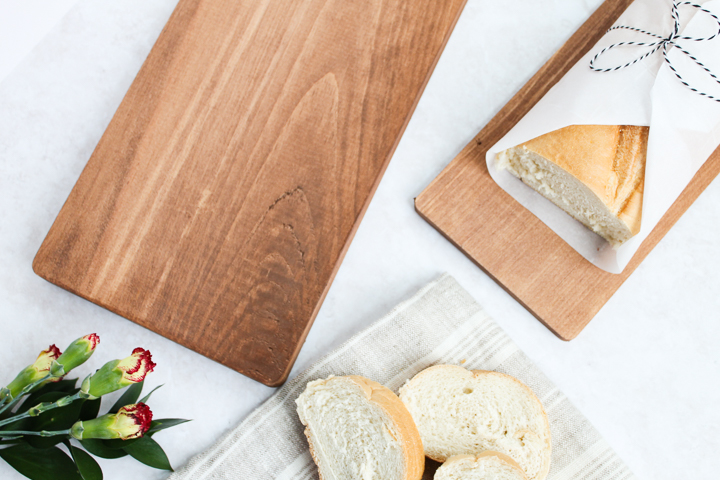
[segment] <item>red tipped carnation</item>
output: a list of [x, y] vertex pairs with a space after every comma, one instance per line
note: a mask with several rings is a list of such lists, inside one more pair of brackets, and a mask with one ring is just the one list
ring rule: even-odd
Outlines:
[[54, 359], [57, 359], [61, 354], [61, 352], [58, 347], [54, 344], [53, 344], [49, 346], [48, 350], [43, 351], [40, 355], [46, 354], [50, 357]]
[[61, 355], [61, 351], [57, 348], [55, 344], [51, 344], [47, 350], [41, 351], [35, 362], [33, 366], [38, 372], [42, 372], [49, 371], [52, 363], [55, 360]]
[[115, 414], [109, 414], [90, 420], [76, 422], [72, 427], [70, 433], [72, 437], [80, 440], [91, 439], [122, 439], [124, 440], [141, 437], [150, 429], [153, 415], [149, 407], [143, 403], [124, 406]]
[[[23, 388], [31, 384], [48, 377], [53, 363], [61, 354], [60, 350], [54, 344], [49, 346], [47, 350], [41, 351], [35, 362], [24, 369], [18, 374], [14, 380], [6, 386], [12, 398], [14, 398], [21, 394]], [[52, 377], [42, 383], [59, 381], [63, 377]]]
[[152, 362], [152, 357], [150, 352], [141, 348], [136, 348], [130, 356], [120, 360], [114, 360], [107, 363], [97, 371], [90, 377], [84, 380], [81, 388], [82, 392], [87, 394], [94, 398], [98, 398], [104, 395], [133, 384], [141, 382], [145, 379], [146, 375], [154, 370], [156, 364]]
[[150, 429], [153, 416], [152, 412], [146, 404], [142, 403], [130, 405], [121, 408], [118, 412], [118, 416], [122, 415], [126, 415], [128, 425], [132, 422], [136, 429], [130, 429], [127, 431], [132, 431], [132, 435], [124, 438], [130, 438], [141, 437]]
[[[38, 372], [49, 372], [53, 361], [60, 357], [62, 353], [56, 345], [52, 343], [48, 349], [41, 352], [36, 361], [34, 365], [37, 368]], [[47, 381], [52, 382], [57, 382], [63, 379], [60, 377], [54, 377]]]
[[72, 342], [67, 348], [64, 353], [57, 358], [57, 362], [62, 368], [61, 372], [67, 373], [86, 362], [92, 355], [100, 340], [99, 336], [94, 333], [79, 338]]
[[94, 350], [100, 342], [100, 338], [96, 333], [92, 333], [84, 336], [82, 338], [90, 342], [89, 346], [90, 350]]
[[152, 362], [151, 352], [142, 348], [136, 348], [133, 351], [131, 356], [121, 360], [117, 367], [118, 368], [123, 371], [123, 376], [124, 380], [135, 383], [143, 381], [146, 375], [154, 370], [156, 364]]

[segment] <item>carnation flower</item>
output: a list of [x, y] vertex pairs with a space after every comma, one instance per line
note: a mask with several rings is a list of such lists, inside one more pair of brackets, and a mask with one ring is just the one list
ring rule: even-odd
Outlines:
[[122, 407], [117, 414], [108, 414], [92, 420], [76, 422], [71, 428], [70, 432], [71, 436], [79, 440], [90, 439], [120, 439], [124, 440], [141, 437], [150, 429], [153, 415], [149, 407], [143, 403], [139, 403]]
[[61, 367], [65, 375], [78, 366], [87, 361], [94, 352], [95, 349], [100, 342], [100, 337], [94, 333], [92, 334], [86, 335], [72, 342], [63, 354], [59, 356], [56, 361]]
[[156, 364], [152, 362], [152, 357], [150, 352], [141, 348], [136, 348], [133, 352], [131, 356], [121, 360], [115, 360], [107, 363], [94, 374], [83, 382], [81, 390], [91, 398], [98, 398], [106, 394], [136, 383], [142, 382], [147, 374], [153, 371]]
[[123, 376], [125, 380], [134, 383], [142, 381], [148, 373], [152, 372], [156, 364], [152, 362], [152, 357], [150, 351], [139, 348], [133, 349], [132, 356], [122, 359], [116, 367], [120, 369], [124, 372]]
[[[48, 376], [53, 362], [62, 355], [60, 351], [53, 343], [48, 349], [41, 352], [34, 363], [21, 371], [11, 383], [6, 386], [7, 390], [13, 399], [27, 386]], [[58, 381], [63, 377], [58, 377], [47, 380], [50, 381]]]

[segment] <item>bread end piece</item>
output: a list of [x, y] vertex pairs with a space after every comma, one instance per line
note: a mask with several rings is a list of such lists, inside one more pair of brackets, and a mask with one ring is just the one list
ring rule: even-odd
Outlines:
[[501, 453], [492, 451], [487, 451], [477, 455], [461, 455], [450, 457], [436, 472], [434, 476], [434, 480], [527, 480], [527, 477], [521, 467], [510, 457]]
[[541, 136], [522, 144], [499, 153], [496, 159], [497, 167], [508, 171], [613, 245], [617, 247], [639, 232], [641, 224], [645, 166], [649, 128], [642, 126], [573, 125]]
[[360, 376], [331, 377], [311, 382], [296, 401], [301, 422], [306, 427], [305, 432], [313, 459], [317, 465], [321, 480], [337, 480], [355, 478], [362, 480], [421, 480], [424, 469], [424, 453], [418, 430], [405, 406], [393, 392], [378, 383]]

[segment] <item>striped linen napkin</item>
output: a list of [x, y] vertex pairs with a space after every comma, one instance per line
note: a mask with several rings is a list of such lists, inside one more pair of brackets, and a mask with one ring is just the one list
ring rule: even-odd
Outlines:
[[[552, 463], [548, 480], [627, 480], [636, 478], [589, 422], [528, 358], [460, 285], [450, 275], [445, 275], [423, 288], [411, 298], [396, 307], [382, 319], [358, 334], [282, 387], [265, 403], [251, 414], [232, 431], [207, 451], [196, 456], [184, 467], [170, 476], [168, 480], [272, 479], [283, 480], [317, 479], [318, 475], [297, 415], [295, 401], [309, 381], [333, 375], [358, 374], [379, 382], [396, 392], [403, 383], [420, 371], [434, 364], [458, 364], [470, 369], [494, 370], [514, 376], [530, 387], [542, 401], [549, 418], [552, 435]], [[424, 479], [431, 479], [437, 464], [428, 460]]]

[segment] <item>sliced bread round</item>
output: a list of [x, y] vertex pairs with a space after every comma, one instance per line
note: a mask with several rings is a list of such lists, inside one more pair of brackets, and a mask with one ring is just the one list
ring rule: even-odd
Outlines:
[[476, 456], [470, 455], [461, 455], [450, 457], [436, 472], [434, 476], [434, 480], [527, 480], [525, 473], [519, 465], [508, 456], [498, 452], [488, 451]]
[[472, 371], [454, 365], [439, 365], [425, 369], [405, 384], [400, 390], [400, 397], [410, 412], [420, 432], [426, 456], [442, 463], [453, 455], [476, 455], [485, 451], [495, 451], [508, 455], [521, 466], [529, 480], [544, 480], [549, 472], [551, 452], [551, 437], [548, 419], [540, 401], [529, 388], [515, 378], [501, 373], [476, 370]]
[[359, 376], [332, 376], [327, 379], [310, 382], [297, 400], [297, 410], [310, 446], [310, 452], [318, 467], [321, 480], [359, 479], [364, 480], [418, 480], [422, 478], [424, 467], [424, 453], [419, 433], [408, 410], [392, 391], [376, 382]]

